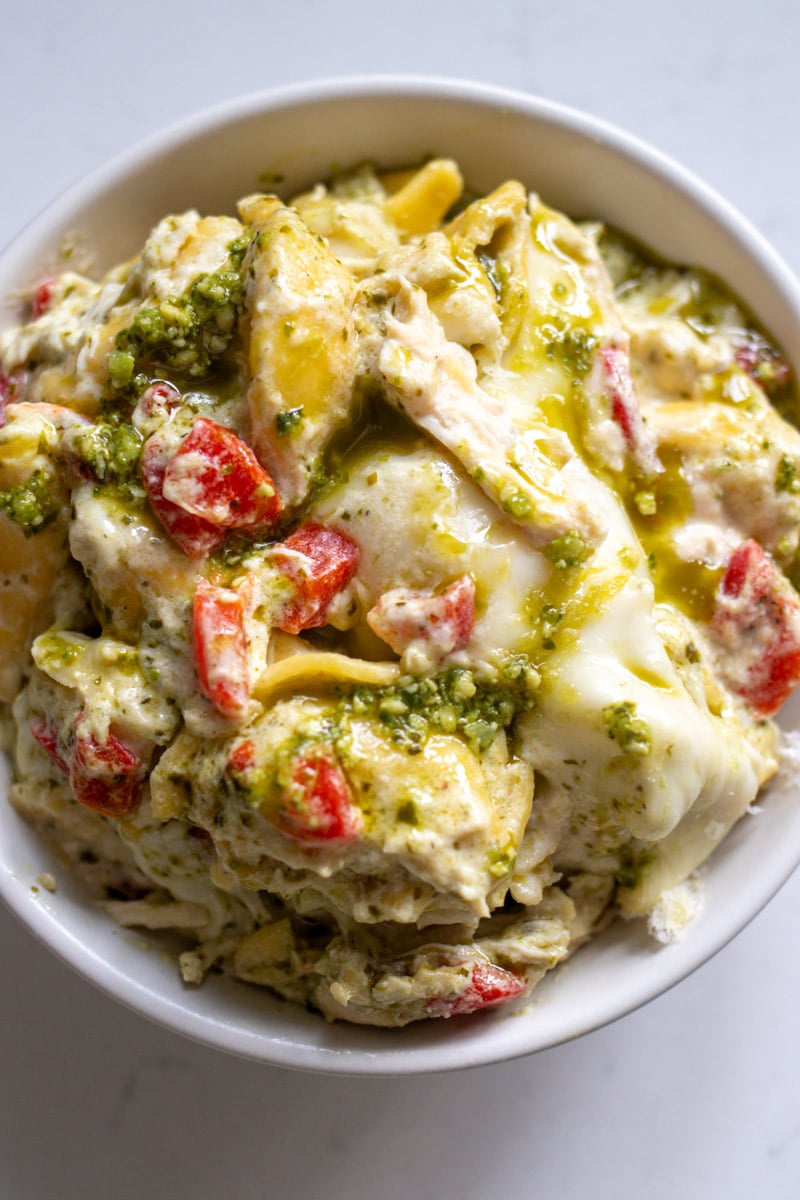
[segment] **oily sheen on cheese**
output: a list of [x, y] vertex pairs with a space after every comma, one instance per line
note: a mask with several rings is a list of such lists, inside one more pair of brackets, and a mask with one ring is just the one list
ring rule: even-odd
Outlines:
[[784, 359], [725, 286], [700, 270], [664, 265], [604, 226], [574, 223], [511, 180], [471, 200], [455, 162], [436, 158], [415, 171], [359, 168], [286, 201], [268, 194], [243, 197], [236, 214], [170, 214], [150, 232], [139, 256], [96, 280], [66, 270], [37, 282], [21, 322], [0, 336], [0, 574], [0, 704], [16, 772], [9, 796], [122, 926], [172, 931], [183, 979], [196, 986], [212, 971], [230, 974], [336, 1019], [390, 1027], [511, 1005], [610, 920], [646, 918], [661, 941], [689, 917], [699, 892], [694, 874], [775, 773], [781, 744], [773, 717], [800, 679], [800, 450], [793, 379]]

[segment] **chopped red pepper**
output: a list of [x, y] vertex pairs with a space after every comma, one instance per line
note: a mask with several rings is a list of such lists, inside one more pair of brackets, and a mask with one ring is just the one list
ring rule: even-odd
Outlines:
[[191, 430], [166, 466], [162, 487], [164, 496], [187, 512], [218, 527], [253, 531], [268, 528], [278, 515], [281, 506], [274, 483], [245, 442], [229, 429], [205, 417], [196, 417]]
[[163, 435], [159, 432], [150, 437], [145, 444], [142, 455], [142, 475], [145, 488], [154, 511], [169, 536], [186, 555], [195, 559], [203, 558], [224, 545], [225, 531], [205, 520], [189, 513], [185, 509], [165, 498], [163, 492], [163, 481], [169, 457]]
[[791, 368], [784, 358], [758, 334], [750, 333], [743, 338], [735, 348], [734, 357], [736, 364], [743, 370], [770, 395], [779, 391], [791, 378]]
[[351, 581], [357, 570], [360, 559], [360, 549], [354, 541], [334, 528], [308, 523], [294, 532], [279, 546], [294, 553], [277, 559], [277, 565], [294, 583], [294, 592], [277, 622], [280, 629], [293, 634], [325, 624], [328, 607], [336, 595]]
[[[170, 453], [169, 435], [162, 431], [152, 435], [145, 444], [142, 459], [143, 481], [153, 508], [170, 537], [190, 558], [201, 558], [222, 547], [228, 527], [252, 534], [267, 529], [280, 511], [280, 502], [271, 479], [248, 446], [231, 431], [206, 418], [197, 417], [189, 433], [174, 453]], [[154, 403], [167, 398], [154, 395]]]
[[30, 321], [32, 322], [40, 318], [50, 308], [53, 297], [53, 286], [55, 281], [51, 278], [42, 281], [38, 286], [34, 294], [31, 306]]
[[606, 346], [599, 351], [603, 383], [609, 399], [611, 418], [620, 429], [628, 451], [636, 463], [645, 474], [653, 474], [661, 469], [652, 443], [648, 436], [634, 390], [628, 353], [622, 347]]
[[712, 629], [723, 649], [723, 670], [730, 689], [739, 694], [760, 718], [771, 716], [779, 709], [800, 681], [800, 597], [778, 567], [757, 542], [751, 539], [738, 546], [731, 555], [717, 593]]
[[229, 718], [239, 718], [246, 712], [250, 691], [246, 636], [244, 624], [245, 600], [240, 592], [216, 586], [201, 578], [196, 589], [193, 605], [193, 635], [195, 662], [201, 691], [222, 715]]
[[331, 746], [321, 744], [310, 747], [298, 755], [292, 763], [290, 784], [284, 791], [276, 822], [286, 835], [303, 842], [351, 842], [359, 837], [363, 823], [361, 812], [354, 803], [348, 782]]
[[157, 416], [167, 417], [181, 405], [181, 394], [177, 387], [166, 381], [155, 381], [142, 393], [137, 406], [142, 416], [146, 418]]
[[31, 719], [30, 726], [31, 734], [37, 742], [45, 751], [53, 762], [65, 774], [69, 774], [69, 767], [60, 752], [57, 727], [53, 724], [46, 721], [41, 716], [35, 716]]
[[385, 593], [367, 615], [367, 620], [373, 631], [397, 653], [401, 654], [412, 642], [420, 640], [434, 645], [440, 658], [465, 647], [472, 636], [475, 620], [475, 584], [471, 576], [464, 574], [441, 592], [417, 591], [401, 588]]
[[466, 989], [451, 997], [437, 997], [427, 1002], [426, 1009], [430, 1016], [448, 1017], [469, 1014], [484, 1009], [499, 1006], [520, 996], [526, 989], [526, 983], [510, 971], [482, 960], [476, 959]]
[[89, 809], [108, 817], [123, 817], [134, 811], [140, 801], [140, 785], [145, 773], [145, 766], [135, 752], [110, 729], [105, 742], [100, 742], [82, 727], [85, 722], [85, 714], [81, 713], [77, 719], [70, 771], [70, 783], [76, 800]]
[[237, 774], [247, 771], [251, 771], [256, 764], [256, 748], [251, 738], [245, 738], [244, 742], [239, 742], [231, 751], [228, 761], [228, 767]]

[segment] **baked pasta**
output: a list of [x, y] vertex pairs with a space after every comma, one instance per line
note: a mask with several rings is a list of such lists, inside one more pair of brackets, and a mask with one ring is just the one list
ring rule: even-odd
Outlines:
[[2, 334], [0, 461], [0, 698], [15, 774], [9, 797], [120, 924], [174, 933], [187, 985], [220, 970], [335, 1018], [387, 1027], [512, 1003], [612, 918], [645, 918], [658, 937], [673, 934], [696, 903], [694, 874], [776, 771], [780, 738], [771, 718], [800, 679], [800, 600], [794, 589], [800, 531], [800, 435], [786, 419], [795, 398], [788, 365], [732, 295], [704, 271], [663, 265], [603, 225], [574, 223], [511, 180], [485, 196], [469, 196], [455, 162], [437, 159], [409, 172], [360, 168], [287, 201], [260, 193], [240, 200], [237, 216], [169, 215], [153, 229], [138, 256], [98, 279], [67, 269], [38, 284], [23, 322]]

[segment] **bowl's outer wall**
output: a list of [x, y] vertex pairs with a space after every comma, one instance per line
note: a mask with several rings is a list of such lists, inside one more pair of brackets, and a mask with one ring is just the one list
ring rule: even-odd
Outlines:
[[[151, 226], [164, 214], [193, 207], [209, 212], [233, 211], [236, 199], [255, 190], [278, 190], [286, 197], [334, 171], [367, 160], [389, 168], [412, 164], [431, 154], [455, 157], [475, 191], [486, 191], [512, 176], [576, 218], [600, 219], [622, 228], [669, 259], [703, 265], [725, 279], [747, 302], [800, 369], [800, 293], [792, 276], [760, 239], [725, 203], [661, 156], [615, 130], [544, 102], [460, 84], [350, 82], [321, 85], [243, 101], [175, 128], [124, 154], [69, 191], [28, 227], [0, 258], [0, 295], [9, 296], [52, 271], [65, 235], [83, 234], [101, 270], [136, 253]], [[182, 987], [173, 962], [157, 952], [143, 953], [140, 942], [93, 909], [16, 813], [6, 811], [0, 821], [0, 888], [13, 909], [48, 945], [93, 982], [146, 1016], [213, 1045], [282, 1065], [332, 1071], [395, 1073], [445, 1069], [501, 1060], [552, 1045], [614, 1019], [671, 986], [725, 944], [765, 903], [800, 860], [800, 810], [788, 789], [773, 795], [760, 818], [739, 824], [708, 867], [708, 906], [685, 942], [656, 951], [639, 924], [615, 927], [537, 989], [528, 1014], [386, 1031], [331, 1026], [258, 990], [217, 979], [195, 991]], [[57, 894], [30, 890], [37, 873], [57, 869]], [[0, 325], [17, 319], [12, 304], [0, 312]]]

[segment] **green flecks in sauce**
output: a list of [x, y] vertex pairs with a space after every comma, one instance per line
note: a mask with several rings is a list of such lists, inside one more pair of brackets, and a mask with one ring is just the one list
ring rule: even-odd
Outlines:
[[776, 469], [775, 486], [777, 491], [795, 493], [800, 491], [800, 480], [797, 476], [797, 467], [795, 463], [787, 454], [782, 454]]
[[275, 419], [275, 423], [276, 431], [279, 437], [288, 437], [298, 429], [303, 419], [304, 413], [304, 407], [300, 406], [295, 408], [281, 411], [276, 414]]
[[418, 805], [413, 799], [407, 799], [398, 806], [396, 813], [396, 819], [399, 823], [406, 824], [415, 828], [420, 826], [421, 822]]

